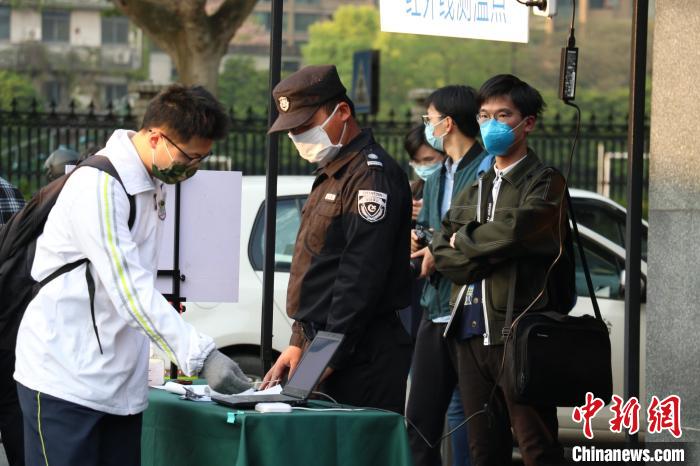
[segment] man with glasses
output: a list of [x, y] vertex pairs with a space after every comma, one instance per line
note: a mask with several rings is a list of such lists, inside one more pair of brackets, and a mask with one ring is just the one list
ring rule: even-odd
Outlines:
[[[477, 97], [479, 111], [476, 116], [486, 150], [495, 156], [494, 167], [457, 196], [431, 246], [437, 270], [454, 282], [451, 302], [457, 301], [456, 313], [449, 328], [447, 341], [458, 367], [458, 382], [465, 414], [473, 417], [469, 422], [469, 439], [472, 461], [479, 465], [510, 465], [513, 438], [512, 427], [526, 466], [564, 464], [563, 449], [559, 443], [556, 406], [516, 404], [505, 384], [502, 367], [505, 337], [510, 329], [504, 329], [509, 289], [514, 291], [514, 319], [530, 306], [533, 311], [546, 309], [563, 311], [559, 293], [566, 289], [573, 289], [573, 274], [555, 273], [547, 276], [547, 271], [558, 256], [567, 231], [566, 211], [562, 203], [566, 182], [558, 171], [544, 166], [526, 141], [545, 105], [538, 91], [513, 75], [498, 75], [483, 83]], [[481, 329], [481, 333], [465, 333], [468, 328]], [[568, 286], [559, 286], [559, 280], [569, 280]]]
[[[15, 377], [24, 420], [26, 464], [77, 465], [140, 464], [141, 415], [148, 402], [147, 378], [150, 341], [189, 375], [200, 373], [216, 391], [230, 393], [243, 391], [251, 385], [236, 363], [217, 351], [211, 337], [200, 334], [180, 317], [154, 286], [165, 210], [163, 183], [175, 183], [191, 177], [211, 150], [214, 141], [227, 135], [228, 117], [219, 102], [203, 88], [172, 85], [149, 102], [140, 131], [116, 130], [98, 155], [108, 158], [119, 179], [97, 168], [78, 166], [67, 180], [37, 241], [32, 276], [40, 281], [64, 265], [88, 260], [46, 284], [28, 305], [17, 335]], [[90, 297], [91, 282], [95, 294]]]

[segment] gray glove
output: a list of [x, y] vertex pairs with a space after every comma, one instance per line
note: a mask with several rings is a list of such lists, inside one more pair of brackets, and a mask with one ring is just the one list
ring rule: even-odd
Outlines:
[[214, 390], [220, 393], [226, 394], [239, 393], [248, 389], [253, 386], [251, 382], [241, 370], [237, 363], [219, 351], [215, 349], [207, 356], [200, 372], [200, 376], [205, 378], [209, 386]]

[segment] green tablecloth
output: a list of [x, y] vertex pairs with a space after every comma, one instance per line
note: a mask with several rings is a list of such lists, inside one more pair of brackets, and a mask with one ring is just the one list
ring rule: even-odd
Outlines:
[[[149, 398], [150, 404], [143, 417], [142, 450], [142, 466], [166, 465], [171, 466], [255, 466], [259, 465], [282, 466], [412, 466], [412, 461], [403, 419], [399, 415], [378, 411], [294, 411], [290, 413], [259, 413], [249, 410], [235, 416], [235, 423], [227, 423], [227, 413], [237, 410], [207, 402], [180, 401], [179, 396], [151, 388]], [[327, 403], [313, 401], [310, 407], [329, 407]]]

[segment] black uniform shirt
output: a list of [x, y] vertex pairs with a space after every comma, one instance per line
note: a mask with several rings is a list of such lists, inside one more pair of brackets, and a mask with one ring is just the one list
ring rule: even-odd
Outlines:
[[320, 169], [304, 208], [293, 257], [287, 295], [287, 314], [296, 320], [290, 344], [301, 347], [305, 339], [302, 327], [345, 333], [346, 337], [332, 364], [336, 369], [350, 358], [359, 339], [373, 320], [384, 318], [410, 303], [410, 278], [409, 265], [410, 245], [411, 193], [406, 174], [373, 138], [371, 130], [364, 130], [342, 149], [336, 158]]

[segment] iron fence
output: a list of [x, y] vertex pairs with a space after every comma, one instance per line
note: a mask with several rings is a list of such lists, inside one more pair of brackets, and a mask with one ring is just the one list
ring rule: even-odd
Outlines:
[[[118, 111], [108, 104], [106, 111], [97, 112], [92, 104], [81, 111], [73, 104], [60, 113], [52, 104], [45, 111], [34, 101], [25, 109], [20, 109], [14, 101], [10, 109], [0, 109], [0, 175], [18, 186], [27, 195], [33, 193], [46, 181], [43, 168], [44, 161], [53, 150], [63, 146], [85, 153], [104, 144], [113, 130], [119, 128], [136, 129], [138, 122], [128, 106]], [[626, 175], [627, 117], [608, 113], [602, 119], [594, 114], [582, 122], [580, 139], [575, 152], [569, 181], [571, 186], [600, 192], [626, 205]], [[227, 137], [215, 144], [214, 153], [204, 168], [242, 171], [246, 175], [261, 175], [265, 173], [265, 153], [267, 117], [248, 109], [240, 114], [230, 108], [231, 130]], [[565, 171], [575, 129], [574, 121], [557, 114], [552, 117], [543, 117], [530, 137], [530, 145], [546, 163]], [[361, 125], [372, 128], [376, 139], [408, 171], [408, 157], [403, 148], [403, 137], [416, 121], [409, 111], [400, 115], [390, 112], [387, 119], [360, 116]], [[280, 137], [279, 173], [283, 175], [309, 175], [314, 168], [298, 156], [288, 137]], [[645, 134], [645, 152], [648, 153], [649, 127], [647, 123]], [[645, 187], [648, 179], [648, 163], [644, 164]]]

